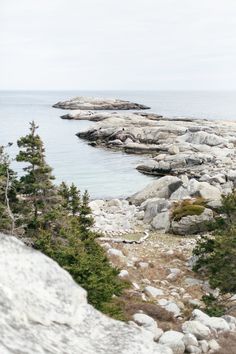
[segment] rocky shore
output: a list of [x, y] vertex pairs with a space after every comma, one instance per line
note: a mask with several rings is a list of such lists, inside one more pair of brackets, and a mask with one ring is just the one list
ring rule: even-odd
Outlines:
[[[224, 349], [224, 346], [236, 351], [236, 324], [235, 313], [219, 318], [208, 316], [197, 308], [204, 308], [201, 296], [212, 294], [217, 298], [220, 291], [211, 289], [207, 281], [196, 277], [192, 270], [192, 251], [197, 239], [210, 232], [212, 223], [222, 216], [222, 197], [234, 191], [236, 187], [236, 122], [231, 122], [179, 117], [170, 119], [154, 113], [136, 112], [98, 112], [90, 110], [78, 110], [62, 116], [63, 119], [87, 120], [95, 122], [92, 127], [76, 134], [81, 138], [87, 140], [91, 146], [124, 151], [125, 153], [142, 154], [145, 162], [136, 169], [141, 173], [153, 175], [157, 178], [140, 191], [125, 199], [93, 200], [90, 204], [94, 220], [94, 230], [101, 234], [100, 243], [106, 250], [112, 264], [121, 269], [119, 276], [131, 282], [132, 286], [126, 295], [127, 311], [130, 317], [131, 324], [143, 328], [151, 333], [152, 338], [160, 347], [156, 347], [157, 353], [179, 354], [188, 353], [222, 353], [232, 354]], [[236, 296], [231, 299], [236, 302]]]
[[[151, 113], [116, 113], [110, 114], [106, 113], [90, 113], [91, 120], [96, 119], [97, 123], [91, 128], [77, 134], [81, 138], [88, 140], [92, 146], [103, 147], [113, 149], [120, 149], [128, 153], [145, 154], [146, 162], [136, 167], [139, 172], [156, 176], [157, 180], [151, 183], [141, 191], [130, 197], [126, 201], [102, 202], [92, 202], [92, 207], [95, 211], [96, 228], [102, 232], [121, 233], [142, 229], [160, 230], [182, 235], [193, 234], [206, 231], [206, 223], [211, 221], [218, 215], [222, 196], [231, 193], [236, 185], [236, 123], [185, 118], [168, 119]], [[174, 212], [176, 208], [181, 206], [181, 202], [187, 200], [192, 204], [199, 207], [197, 213], [193, 215], [184, 214], [182, 218], [175, 218]], [[80, 113], [80, 120], [84, 115]], [[128, 215], [132, 215], [131, 220]]]

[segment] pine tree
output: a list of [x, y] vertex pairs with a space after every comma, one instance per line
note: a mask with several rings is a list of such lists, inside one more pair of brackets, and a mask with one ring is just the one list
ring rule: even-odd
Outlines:
[[93, 219], [91, 215], [91, 209], [89, 206], [89, 195], [87, 189], [82, 196], [82, 201], [81, 205], [79, 209], [79, 219], [81, 236], [82, 240], [84, 240], [89, 237], [89, 231], [91, 227], [93, 224]]
[[59, 194], [62, 198], [62, 206], [70, 213], [74, 216], [79, 212], [81, 203], [80, 192], [80, 191], [74, 184], [73, 182], [70, 187], [64, 182], [62, 182], [59, 187]]
[[75, 186], [73, 182], [72, 184], [69, 191], [70, 197], [70, 202], [72, 215], [74, 216], [79, 212], [80, 208], [80, 192], [76, 186]]
[[26, 163], [28, 165], [23, 168], [26, 174], [20, 178], [20, 191], [33, 209], [33, 215], [29, 215], [29, 221], [32, 226], [36, 227], [38, 222], [39, 215], [44, 214], [49, 211], [55, 202], [55, 188], [52, 182], [53, 179], [51, 167], [45, 162], [45, 151], [43, 143], [40, 137], [36, 132], [38, 128], [34, 122], [30, 122], [30, 130], [29, 134], [19, 139], [17, 143], [20, 150], [16, 158], [17, 161]]

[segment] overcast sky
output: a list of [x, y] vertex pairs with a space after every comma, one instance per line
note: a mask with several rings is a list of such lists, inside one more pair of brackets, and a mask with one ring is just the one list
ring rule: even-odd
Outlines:
[[149, 89], [236, 89], [236, 0], [0, 0], [0, 89], [134, 89], [138, 90]]

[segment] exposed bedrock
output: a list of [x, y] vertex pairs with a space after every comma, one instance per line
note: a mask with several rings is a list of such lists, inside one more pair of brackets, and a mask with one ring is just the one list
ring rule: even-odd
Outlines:
[[[234, 172], [236, 168], [236, 152], [235, 148], [236, 138], [236, 122], [213, 121], [194, 119], [177, 118], [172, 120], [165, 118], [158, 117], [150, 119], [148, 114], [134, 114], [110, 116], [87, 130], [76, 134], [81, 138], [89, 140], [92, 145], [97, 146], [102, 146], [114, 149], [120, 149], [128, 153], [141, 154], [149, 155], [145, 162], [137, 167], [138, 171], [147, 174], [159, 176], [170, 175], [176, 176], [185, 174], [190, 177], [192, 177], [206, 181], [220, 174], [225, 181], [234, 181]], [[217, 178], [215, 183], [218, 183]]]
[[172, 354], [172, 350], [167, 346], [154, 342], [152, 333], [143, 327], [134, 324], [130, 325], [112, 319], [100, 313], [87, 303], [86, 291], [74, 282], [71, 276], [56, 263], [39, 252], [27, 247], [21, 242], [13, 237], [0, 234], [0, 282], [1, 286], [0, 297], [0, 311], [1, 315], [0, 324], [1, 335], [0, 342], [0, 353], [5, 354], [14, 354], [19, 353], [30, 354], [34, 353], [47, 354], [65, 353], [70, 354], [118, 353], [123, 354]]

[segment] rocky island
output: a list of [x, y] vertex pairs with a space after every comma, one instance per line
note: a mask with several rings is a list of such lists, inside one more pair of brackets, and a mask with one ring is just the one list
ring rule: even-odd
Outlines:
[[106, 99], [90, 97], [81, 97], [79, 96], [68, 100], [59, 102], [53, 105], [54, 108], [68, 109], [75, 110], [134, 110], [149, 109], [149, 107], [145, 106], [146, 105], [131, 102], [119, 99]]

